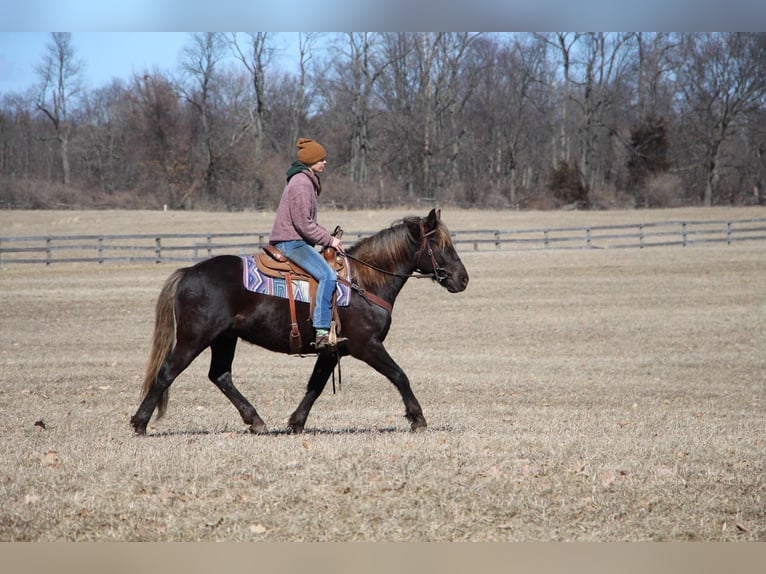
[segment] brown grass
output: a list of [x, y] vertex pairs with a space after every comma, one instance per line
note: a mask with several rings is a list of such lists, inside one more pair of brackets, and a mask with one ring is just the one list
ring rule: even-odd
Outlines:
[[[464, 294], [452, 295], [429, 282], [411, 280], [397, 302], [387, 347], [408, 374], [431, 427], [424, 434], [409, 434], [400, 398], [392, 386], [366, 366], [348, 358], [343, 364], [343, 386], [335, 396], [329, 387], [310, 415], [305, 436], [289, 436], [281, 432], [303, 393], [312, 360], [279, 356], [241, 343], [235, 362], [235, 379], [273, 431], [265, 436], [247, 435], [234, 408], [206, 379], [207, 355], [202, 356], [175, 382], [167, 417], [150, 425], [148, 438], [134, 437], [127, 421], [137, 406], [152, 327], [155, 298], [173, 266], [64, 264], [51, 267], [12, 267], [0, 270], [0, 435], [0, 540], [56, 541], [61, 540], [450, 541], [647, 540], [766, 541], [765, 457], [766, 244], [618, 251], [465, 253], [471, 284]], [[2, 212], [0, 224], [6, 236], [9, 222], [23, 230], [58, 228], [60, 233], [75, 233], [82, 223], [92, 232], [157, 231], [158, 217], [125, 213]], [[444, 212], [444, 220], [452, 229], [479, 227], [504, 216], [510, 225], [580, 223], [686, 217], [676, 212], [553, 214]], [[245, 227], [243, 214], [174, 214], [161, 231]], [[328, 226], [345, 217], [356, 230], [385, 226], [403, 213], [325, 215]], [[695, 212], [695, 219], [723, 217], [717, 210]], [[751, 211], [730, 217], [763, 216]]]

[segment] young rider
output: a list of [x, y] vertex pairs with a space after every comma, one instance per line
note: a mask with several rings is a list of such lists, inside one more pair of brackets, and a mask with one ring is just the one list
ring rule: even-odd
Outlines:
[[[287, 171], [287, 182], [278, 207], [269, 242], [283, 252], [286, 257], [301, 267], [318, 281], [313, 317], [313, 324], [316, 333], [315, 348], [318, 352], [335, 351], [329, 340], [332, 300], [337, 284], [335, 272], [314, 246], [331, 247], [342, 252], [341, 240], [333, 236], [316, 221], [317, 199], [322, 190], [319, 176], [326, 167], [326, 153], [324, 147], [312, 139], [300, 138], [297, 143], [297, 158]], [[337, 343], [346, 342], [347, 338], [337, 337]]]

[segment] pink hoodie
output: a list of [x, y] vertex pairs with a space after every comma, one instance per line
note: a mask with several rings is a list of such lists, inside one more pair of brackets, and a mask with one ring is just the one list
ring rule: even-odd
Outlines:
[[331, 234], [316, 221], [317, 203], [317, 194], [315, 190], [319, 185], [318, 177], [309, 171], [302, 171], [291, 178], [284, 189], [270, 236], [269, 242], [273, 244], [283, 241], [297, 240], [301, 239], [312, 245], [330, 246], [332, 239]]

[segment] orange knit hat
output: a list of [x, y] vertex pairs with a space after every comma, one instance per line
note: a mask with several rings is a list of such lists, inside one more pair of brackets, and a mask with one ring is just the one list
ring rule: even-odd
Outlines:
[[297, 159], [307, 166], [310, 166], [326, 158], [326, 153], [324, 147], [314, 140], [306, 138], [299, 138], [297, 145], [298, 148]]

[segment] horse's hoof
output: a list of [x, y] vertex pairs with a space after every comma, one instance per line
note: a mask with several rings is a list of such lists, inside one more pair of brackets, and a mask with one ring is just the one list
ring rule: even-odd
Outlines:
[[422, 432], [426, 430], [427, 428], [427, 424], [425, 420], [416, 420], [411, 423], [411, 432]]
[[304, 430], [304, 426], [303, 425], [291, 424], [292, 425], [288, 425], [287, 429], [289, 434], [293, 434], [295, 435], [302, 434]]
[[141, 436], [146, 436], [146, 425], [138, 423], [135, 419], [135, 416], [131, 418], [130, 423], [133, 428], [136, 435]]
[[249, 428], [249, 432], [253, 434], [263, 434], [267, 433], [267, 429], [266, 425], [263, 421], [253, 422]]

